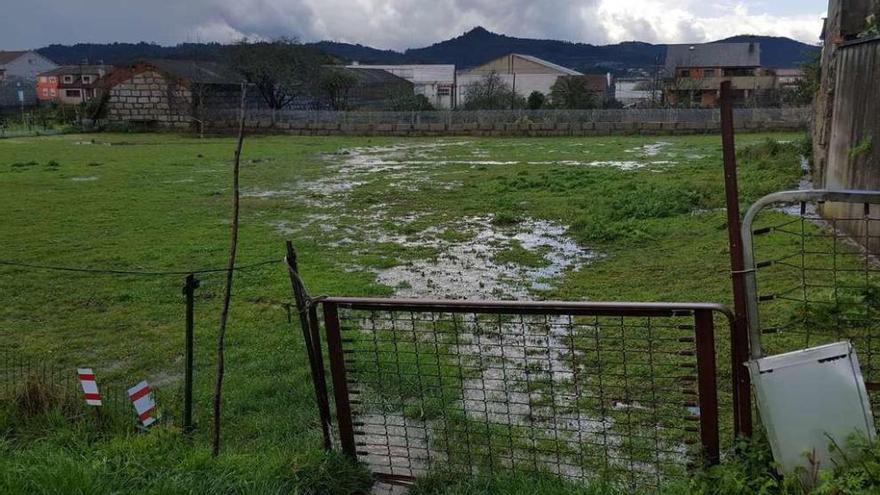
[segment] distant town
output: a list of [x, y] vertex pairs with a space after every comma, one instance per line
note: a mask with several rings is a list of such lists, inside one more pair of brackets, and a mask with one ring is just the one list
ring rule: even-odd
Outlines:
[[[370, 56], [381, 59], [366, 48], [320, 43], [305, 46], [289, 39], [211, 47], [222, 54], [195, 59], [169, 58], [137, 58], [125, 63], [83, 59], [80, 64], [60, 64], [43, 53], [57, 50], [0, 51], [0, 114], [19, 116], [54, 108], [79, 119], [152, 125], [188, 126], [236, 106], [235, 95], [243, 82], [257, 87], [248, 101], [249, 108], [273, 110], [382, 111], [652, 108], [712, 108], [717, 105], [720, 80], [730, 80], [736, 106], [748, 107], [805, 106], [810, 97], [805, 70], [819, 51], [801, 51], [802, 60], [765, 62], [760, 41], [722, 42], [668, 45], [652, 51], [627, 67], [612, 61], [594, 63], [586, 73], [522, 51], [491, 57], [469, 67], [450, 63], [376, 63], [372, 60], [342, 59], [341, 54]], [[479, 28], [447, 43], [480, 43], [488, 35], [510, 39]], [[656, 52], [653, 64], [645, 66], [645, 58]], [[265, 87], [266, 76], [273, 80], [272, 87]], [[255, 59], [265, 66], [253, 67]], [[588, 66], [586, 62], [571, 65]]]

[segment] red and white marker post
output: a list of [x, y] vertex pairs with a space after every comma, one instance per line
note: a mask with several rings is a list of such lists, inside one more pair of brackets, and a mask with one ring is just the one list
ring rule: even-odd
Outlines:
[[77, 371], [80, 383], [83, 391], [86, 404], [92, 406], [102, 406], [102, 402], [93, 370], [90, 368], [78, 368]]
[[154, 414], [156, 405], [151, 395], [151, 389], [146, 381], [143, 381], [128, 390], [128, 394], [137, 414], [139, 419], [144, 427], [149, 426], [155, 422]]

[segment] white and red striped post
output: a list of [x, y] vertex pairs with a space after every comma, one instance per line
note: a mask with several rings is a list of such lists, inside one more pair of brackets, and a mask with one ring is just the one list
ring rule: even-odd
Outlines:
[[83, 391], [86, 404], [92, 406], [102, 406], [102, 402], [93, 370], [90, 368], [78, 368], [77, 371], [80, 383]]
[[140, 421], [145, 427], [149, 426], [155, 422], [154, 413], [156, 405], [151, 395], [151, 389], [146, 381], [143, 381], [128, 390], [128, 394]]

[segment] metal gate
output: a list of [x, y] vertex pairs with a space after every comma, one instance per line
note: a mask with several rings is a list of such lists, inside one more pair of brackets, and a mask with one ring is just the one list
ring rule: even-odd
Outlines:
[[880, 265], [875, 255], [880, 247], [880, 191], [803, 190], [773, 193], [757, 201], [748, 211], [742, 224], [750, 347], [753, 357], [796, 350], [842, 340], [850, 340], [856, 348], [876, 419], [880, 418], [880, 362], [880, 333]]
[[[575, 480], [598, 480], [641, 491], [658, 489], [666, 480], [683, 477], [694, 465], [719, 461], [719, 429], [713, 316], [720, 315], [729, 327], [733, 315], [725, 306], [711, 304], [434, 301], [329, 297], [321, 299], [339, 442], [342, 451], [367, 465], [381, 482], [406, 484], [436, 466], [472, 474], [511, 469], [550, 472]], [[310, 332], [310, 352], [323, 370], [318, 331]], [[319, 398], [325, 425], [329, 425], [330, 401]]]

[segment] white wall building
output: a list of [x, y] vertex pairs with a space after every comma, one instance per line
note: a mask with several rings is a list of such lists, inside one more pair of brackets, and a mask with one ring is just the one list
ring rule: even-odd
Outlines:
[[47, 58], [34, 51], [0, 51], [0, 80], [10, 77], [16, 77], [32, 81], [37, 79], [38, 74], [57, 68], [59, 66]]
[[534, 90], [546, 95], [550, 93], [550, 89], [560, 76], [583, 76], [580, 72], [549, 62], [533, 56], [521, 54], [509, 54], [468, 70], [459, 72], [457, 79], [457, 101], [462, 105], [465, 101], [469, 86], [482, 80], [487, 75], [494, 72], [509, 86], [518, 94], [527, 98]]
[[364, 65], [355, 63], [347, 67], [354, 68], [383, 70], [413, 83], [415, 94], [424, 95], [433, 106], [439, 109], [447, 109], [454, 108], [454, 90], [456, 83], [456, 74], [455, 65], [447, 64], [382, 65]]

